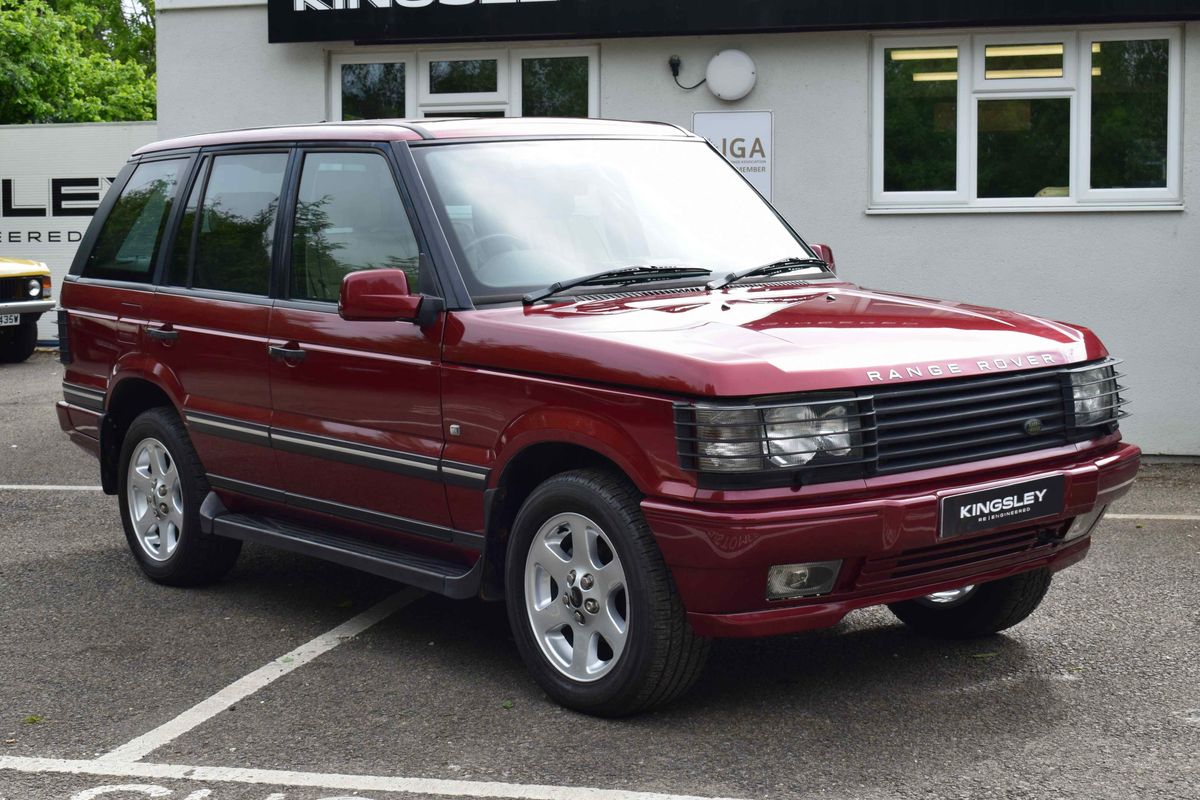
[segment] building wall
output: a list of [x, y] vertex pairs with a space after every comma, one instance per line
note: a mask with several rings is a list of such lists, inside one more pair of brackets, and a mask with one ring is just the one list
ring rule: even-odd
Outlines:
[[[55, 298], [73, 261], [78, 244], [91, 221], [93, 211], [133, 150], [158, 138], [154, 121], [133, 123], [112, 123], [13, 125], [0, 126], [0, 179], [11, 182], [14, 206], [44, 210], [41, 216], [0, 216], [0, 255], [44, 261], [51, 269]], [[64, 213], [55, 213], [52, 199], [54, 179], [74, 179], [89, 182], [84, 186], [60, 191], [64, 200], [72, 194], [95, 194], [97, 198], [62, 203]], [[58, 338], [55, 314], [44, 314], [39, 322], [39, 340], [52, 341]]]
[[[979, 213], [869, 215], [870, 35], [862, 32], [613, 40], [601, 42], [601, 114], [606, 117], [663, 120], [690, 127], [694, 111], [739, 109], [775, 112], [774, 203], [808, 240], [832, 244], [842, 276], [866, 286], [998, 306], [1087, 325], [1099, 333], [1114, 354], [1126, 359], [1134, 416], [1124, 425], [1128, 436], [1155, 454], [1200, 454], [1200, 400], [1195, 385], [1200, 362], [1200, 232], [1194, 211]], [[166, 137], [201, 130], [324, 119], [327, 110], [327, 49], [316, 45], [267, 45], [265, 7], [161, 11], [159, 21], [160, 132]], [[732, 47], [743, 49], [757, 61], [759, 82], [753, 94], [734, 105], [719, 102], [704, 87], [687, 93], [675, 85], [665, 64], [672, 53], [683, 57], [683, 82], [694, 84], [715, 52]], [[1184, 69], [1184, 200], [1189, 205], [1200, 179], [1200, 103], [1189, 103], [1186, 87], [1200, 84], [1200, 23], [1186, 26]]]

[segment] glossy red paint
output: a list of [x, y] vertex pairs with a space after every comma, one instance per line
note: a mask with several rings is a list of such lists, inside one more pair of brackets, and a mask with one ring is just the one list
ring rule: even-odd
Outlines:
[[741, 397], [908, 382], [1068, 364], [1103, 357], [1107, 351], [1090, 331], [1008, 311], [861, 289], [848, 283], [788, 287], [738, 287], [716, 293], [674, 294], [456, 313], [461, 329], [451, 328], [446, 344], [446, 360], [498, 370], [555, 376], [689, 396]]
[[[829, 280], [668, 294], [648, 292], [611, 299], [442, 311], [423, 327], [412, 322], [419, 304], [402, 273], [354, 273], [343, 286], [341, 316], [333, 305], [71, 280], [63, 288], [72, 356], [65, 381], [104, 393], [110, 412], [130, 387], [153, 385], [184, 415], [209, 416], [208, 427], [188, 425], [207, 473], [256, 487], [216, 487], [229, 509], [254, 509], [469, 565], [477, 559], [481, 537], [502, 535], [484, 505], [489, 494], [500, 497], [534, 448], [569, 447], [589, 451], [629, 477], [644, 496], [642, 507], [697, 631], [714, 636], [766, 635], [834, 624], [850, 610], [1044, 566], [1058, 570], [1085, 555], [1088, 537], [909, 580], [859, 585], [865, 563], [936, 544], [939, 497], [1050, 473], [1066, 475], [1067, 508], [1038, 526], [1055, 527], [1125, 494], [1135, 475], [1140, 451], [1114, 434], [1089, 442], [955, 466], [831, 483], [763, 489], [702, 489], [678, 458], [673, 405], [682, 400], [755, 397], [870, 387], [1076, 364], [1104, 357], [1107, 350], [1089, 330], [1002, 310], [876, 291]], [[440, 120], [324, 125], [207, 135], [157, 143], [139, 152], [257, 142], [372, 142], [562, 136], [692, 137], [672, 125], [518, 120]], [[770, 565], [831, 559], [845, 562], [834, 594], [814, 600], [768, 603], [764, 594]], [[61, 425], [79, 445], [96, 453], [100, 414], [67, 401], [56, 407]], [[443, 540], [371, 522], [398, 519], [448, 533]], [[218, 427], [229, 422], [252, 431], [232, 438]]]
[[338, 309], [341, 317], [349, 321], [412, 321], [417, 319], [422, 300], [420, 296], [410, 294], [406, 275], [401, 269], [364, 271], [347, 275], [341, 284]]

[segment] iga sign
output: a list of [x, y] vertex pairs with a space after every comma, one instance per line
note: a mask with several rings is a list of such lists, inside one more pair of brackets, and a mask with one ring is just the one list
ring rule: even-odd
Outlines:
[[698, 112], [694, 114], [693, 131], [713, 144], [750, 182], [768, 200], [772, 199], [773, 139], [773, 112], [739, 112]]

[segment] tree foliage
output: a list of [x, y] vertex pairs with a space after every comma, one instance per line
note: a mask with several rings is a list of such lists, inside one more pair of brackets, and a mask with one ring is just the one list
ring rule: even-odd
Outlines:
[[123, 7], [121, 0], [0, 0], [0, 124], [147, 120], [155, 118], [154, 1]]

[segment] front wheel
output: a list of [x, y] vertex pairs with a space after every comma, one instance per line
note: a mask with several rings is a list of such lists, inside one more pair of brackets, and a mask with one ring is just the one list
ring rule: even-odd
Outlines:
[[544, 482], [528, 498], [516, 518], [507, 549], [506, 592], [509, 619], [520, 654], [535, 679], [554, 700], [569, 708], [601, 716], [624, 716], [664, 704], [686, 692], [699, 676], [708, 652], [708, 641], [693, 634], [667, 568], [640, 510], [637, 492], [623, 477], [597, 470], [580, 470], [561, 474]]
[[1043, 568], [992, 582], [934, 594], [917, 599], [890, 604], [889, 609], [905, 624], [923, 634], [943, 638], [963, 639], [987, 636], [1014, 626], [1030, 616], [1044, 598], [1051, 584], [1051, 573]]
[[153, 408], [141, 414], [130, 424], [124, 439], [120, 458], [119, 505], [128, 544], [144, 573], [158, 583], [180, 586], [199, 585], [217, 580], [232, 568], [240, 552], [242, 542], [204, 534], [200, 529], [199, 508], [209, 490], [203, 469], [182, 423], [172, 408]]

